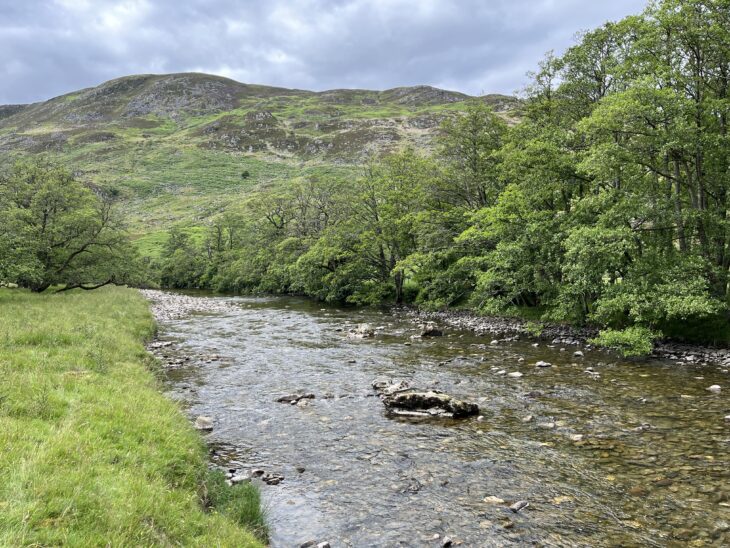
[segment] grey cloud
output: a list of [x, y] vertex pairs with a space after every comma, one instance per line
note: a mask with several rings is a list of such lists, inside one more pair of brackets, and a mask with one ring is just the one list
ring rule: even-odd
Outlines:
[[646, 0], [615, 0], [611, 3], [570, 0], [277, 0], [262, 1], [205, 0], [0, 0], [0, 103], [33, 102], [129, 74], [195, 71], [215, 73], [246, 82], [320, 90], [343, 87], [382, 89], [404, 85], [429, 84], [471, 93], [512, 93], [525, 84], [525, 73], [533, 68], [548, 49], [560, 51], [572, 43], [575, 33], [642, 10]]

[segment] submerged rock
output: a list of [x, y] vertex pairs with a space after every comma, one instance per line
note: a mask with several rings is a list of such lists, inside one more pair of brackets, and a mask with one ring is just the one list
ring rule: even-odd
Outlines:
[[383, 402], [389, 413], [402, 416], [429, 416], [453, 418], [462, 418], [479, 414], [479, 408], [476, 404], [456, 399], [446, 394], [434, 391], [414, 391], [399, 392], [383, 397]]
[[553, 365], [549, 362], [543, 361], [539, 361], [535, 363], [536, 367], [543, 368], [551, 367]]
[[719, 393], [723, 390], [722, 389], [720, 385], [712, 385], [708, 387], [707, 390], [713, 393]]
[[483, 501], [489, 504], [500, 505], [504, 504], [505, 502], [506, 501], [498, 497], [491, 495], [493, 496], [488, 496], [483, 499]]
[[205, 431], [209, 431], [213, 430], [213, 422], [212, 418], [205, 416], [198, 416], [195, 421], [194, 426], [197, 430]]
[[298, 393], [296, 394], [291, 394], [280, 397], [276, 399], [276, 402], [281, 403], [288, 403], [293, 405], [298, 403], [302, 400], [314, 399], [316, 395], [309, 393]]

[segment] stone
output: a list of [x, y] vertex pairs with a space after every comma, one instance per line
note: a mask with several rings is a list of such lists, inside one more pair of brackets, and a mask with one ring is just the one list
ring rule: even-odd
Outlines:
[[275, 402], [284, 403], [296, 404], [302, 400], [309, 399], [314, 399], [316, 395], [309, 393], [302, 394], [291, 394], [279, 397]]
[[484, 497], [483, 501], [489, 504], [498, 505], [504, 504], [505, 502], [504, 500], [498, 497], [489, 495], [491, 496]]
[[523, 423], [528, 423], [530, 422], [535, 418], [531, 415], [529, 415], [521, 419]]
[[726, 422], [730, 422], [730, 415], [726, 415], [724, 418]]
[[574, 357], [583, 357], [584, 355], [584, 353], [582, 351], [578, 350], [579, 351], [575, 351], [573, 354]]
[[449, 536], [445, 536], [443, 539], [441, 544], [443, 548], [447, 548], [453, 545], [453, 541]]
[[554, 429], [556, 425], [555, 424], [554, 422], [546, 422], [544, 423], [538, 423], [538, 425], [537, 426], [543, 429]]
[[526, 508], [529, 506], [529, 502], [521, 500], [520, 500], [511, 505], [509, 508], [512, 512], [517, 513]]
[[583, 440], [583, 435], [581, 434], [571, 434], [570, 437], [571, 441], [577, 442]]
[[508, 375], [508, 377], [515, 378], [519, 378], [523, 376], [523, 373], [519, 372], [510, 372]]
[[304, 473], [306, 469], [302, 466], [298, 466], [295, 468], [298, 473]]
[[403, 380], [396, 381], [388, 379], [377, 379], [372, 382], [373, 389], [382, 397], [392, 395], [410, 388], [410, 385], [407, 381]]
[[373, 338], [375, 335], [375, 331], [370, 324], [365, 323], [359, 324], [353, 329], [348, 332], [348, 337], [351, 338], [361, 339], [368, 338]]
[[300, 548], [311, 548], [315, 546], [317, 544], [315, 540], [310, 540], [300, 544]]
[[251, 481], [251, 476], [247, 474], [241, 474], [237, 475], [234, 475], [230, 480], [231, 484], [234, 485], [243, 483], [247, 483]]
[[479, 414], [479, 408], [477, 404], [456, 399], [446, 394], [429, 390], [427, 391], [412, 391], [400, 392], [384, 397], [382, 401], [388, 411], [395, 415], [410, 416], [430, 416], [454, 418], [462, 418]]
[[438, 337], [443, 336], [443, 332], [438, 328], [435, 322], [427, 322], [420, 326], [421, 331], [420, 336], [423, 337]]
[[328, 541], [324, 541], [317, 544], [317, 548], [331, 548], [331, 546], [329, 542]]
[[720, 385], [711, 385], [711, 386], [707, 388], [707, 390], [713, 393], [719, 393], [723, 390], [722, 389]]
[[543, 368], [551, 367], [553, 365], [549, 362], [543, 361], [537, 361], [535, 365], [536, 367]]
[[198, 416], [195, 421], [194, 426], [197, 430], [205, 431], [209, 431], [213, 430], [213, 422], [212, 418], [205, 416]]

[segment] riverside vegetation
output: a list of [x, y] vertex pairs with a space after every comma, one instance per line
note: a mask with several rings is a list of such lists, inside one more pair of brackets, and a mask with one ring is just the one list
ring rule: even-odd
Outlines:
[[158, 392], [152, 360], [141, 343], [153, 335], [154, 323], [145, 300], [135, 290], [107, 288], [97, 291], [39, 295], [24, 291], [0, 289], [0, 369], [3, 379], [0, 394], [0, 543], [5, 546], [138, 546], [161, 545], [209, 546], [263, 546], [259, 539], [267, 538], [257, 489], [251, 485], [228, 487], [222, 474], [207, 471], [207, 450], [178, 407]]

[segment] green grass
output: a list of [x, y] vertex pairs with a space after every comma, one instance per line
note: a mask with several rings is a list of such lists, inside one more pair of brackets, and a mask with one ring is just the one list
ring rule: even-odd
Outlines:
[[19, 290], [0, 290], [0, 525], [0, 546], [262, 546], [252, 531], [266, 535], [256, 489], [231, 487], [207, 473], [205, 445], [175, 404], [159, 393], [151, 359], [141, 342], [152, 335], [155, 326], [145, 301], [134, 289], [109, 288], [92, 292], [35, 295]]

